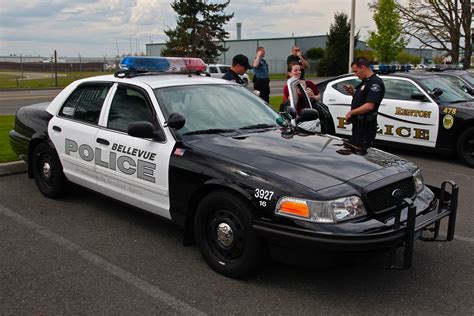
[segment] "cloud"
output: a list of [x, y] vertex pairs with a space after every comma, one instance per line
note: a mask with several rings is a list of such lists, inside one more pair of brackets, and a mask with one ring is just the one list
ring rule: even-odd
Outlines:
[[[168, 28], [174, 28], [176, 24], [176, 14], [170, 6], [171, 0], [0, 0], [0, 56], [18, 52], [35, 55], [42, 54], [49, 55], [52, 50], [57, 49], [63, 55], [77, 56], [78, 52], [85, 56], [115, 55], [119, 45], [119, 53], [126, 53], [137, 50], [144, 51], [146, 42], [163, 42], [167, 39], [163, 31]], [[326, 34], [336, 11], [350, 12], [350, 0], [296, 0], [289, 2], [285, 0], [232, 0], [226, 10], [227, 15], [234, 12], [234, 16], [224, 28], [230, 33], [230, 39], [236, 39], [236, 22], [242, 22], [242, 38], [261, 38], [297, 36]], [[357, 1], [357, 9], [359, 20], [355, 20], [358, 25], [369, 25], [371, 18], [366, 1]], [[224, 0], [207, 0], [222, 3]]]

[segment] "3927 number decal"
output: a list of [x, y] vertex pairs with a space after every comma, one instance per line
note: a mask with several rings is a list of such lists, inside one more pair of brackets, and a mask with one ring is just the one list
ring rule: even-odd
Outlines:
[[274, 192], [272, 191], [261, 189], [256, 188], [254, 196], [259, 199], [267, 200], [271, 200], [272, 196], [273, 196]]

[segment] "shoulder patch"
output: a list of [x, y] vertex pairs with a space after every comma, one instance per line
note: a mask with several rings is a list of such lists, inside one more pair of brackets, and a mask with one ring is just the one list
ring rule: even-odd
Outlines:
[[374, 92], [379, 92], [381, 89], [380, 85], [376, 83], [375, 83], [371, 85], [370, 90]]

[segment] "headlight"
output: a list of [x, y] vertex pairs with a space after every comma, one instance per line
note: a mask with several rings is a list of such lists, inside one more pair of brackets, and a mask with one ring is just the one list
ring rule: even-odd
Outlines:
[[350, 196], [327, 201], [317, 201], [286, 197], [280, 198], [276, 206], [275, 214], [281, 216], [321, 223], [334, 223], [366, 215], [366, 211], [362, 201], [358, 196]]
[[417, 193], [420, 193], [424, 188], [424, 180], [420, 170], [418, 169], [417, 168], [413, 174], [413, 176]]

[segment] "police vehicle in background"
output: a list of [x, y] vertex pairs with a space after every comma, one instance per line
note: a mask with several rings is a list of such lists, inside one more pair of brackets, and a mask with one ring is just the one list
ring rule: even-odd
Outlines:
[[[230, 65], [220, 64], [208, 64], [206, 68], [206, 72], [210, 74], [211, 77], [216, 78], [222, 78], [222, 76], [229, 71], [231, 67]], [[239, 75], [243, 81], [245, 86], [248, 86], [249, 81], [249, 77], [248, 74], [244, 73], [243, 75]]]
[[280, 246], [296, 248], [344, 250], [391, 249], [403, 247], [403, 268], [409, 268], [412, 262], [413, 244], [428, 229], [434, 232], [432, 239], [437, 239], [441, 219], [448, 218], [447, 240], [452, 240], [454, 235], [458, 188], [454, 182], [446, 181], [439, 187], [425, 185], [419, 169], [413, 163], [376, 149], [369, 149], [367, 153], [339, 154], [338, 149], [351, 146], [339, 138], [305, 129], [297, 124], [318, 120], [318, 109], [306, 109], [300, 117], [295, 117], [294, 104], [304, 91], [298, 81], [291, 84], [291, 106], [283, 113], [277, 113], [263, 101], [240, 85], [227, 81], [201, 76], [206, 66], [199, 58], [125, 57], [121, 63], [122, 70], [115, 74], [78, 80], [67, 87], [51, 102], [23, 107], [17, 112], [14, 130], [10, 132], [12, 149], [28, 163], [28, 172], [43, 195], [53, 198], [63, 195], [71, 182], [163, 217], [184, 228], [185, 244], [196, 242], [206, 262], [216, 271], [230, 277], [238, 277], [251, 273], [261, 266], [268, 247]]
[[452, 83], [471, 95], [474, 95], [474, 73], [473, 73], [466, 71], [459, 70], [457, 71], [445, 71], [437, 73], [436, 75], [440, 76], [452, 82]]
[[[474, 101], [473, 97], [449, 81], [431, 73], [414, 73], [399, 73], [380, 75], [385, 84], [385, 96], [379, 108], [378, 117], [378, 133], [376, 137], [376, 143], [435, 150], [446, 152], [455, 152], [463, 163], [470, 167], [474, 167]], [[352, 98], [343, 87], [348, 84], [355, 86], [361, 82], [355, 75], [344, 75], [321, 82], [317, 86], [322, 95], [322, 102], [328, 106], [333, 117], [336, 128], [336, 133], [343, 136], [351, 134], [351, 126], [345, 123], [345, 115], [350, 109]]]

